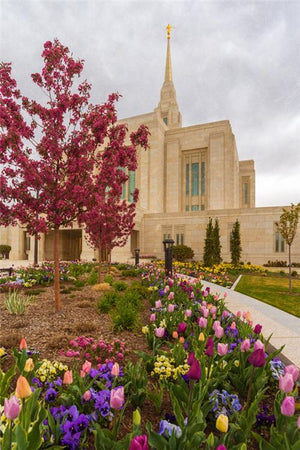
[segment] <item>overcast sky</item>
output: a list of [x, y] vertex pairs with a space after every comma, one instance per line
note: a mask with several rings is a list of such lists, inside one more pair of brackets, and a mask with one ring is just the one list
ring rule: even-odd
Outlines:
[[256, 206], [286, 205], [300, 201], [300, 1], [257, 1], [243, 0], [189, 1], [139, 0], [135, 1], [69, 0], [0, 0], [1, 24], [1, 60], [13, 62], [13, 73], [24, 95], [37, 97], [38, 93], [30, 80], [30, 74], [41, 70], [42, 62], [40, 56], [44, 42], [56, 38], [69, 47], [75, 56], [85, 60], [84, 76], [93, 84], [92, 101], [99, 103], [105, 100], [109, 93], [119, 91], [123, 96], [118, 106], [120, 118], [151, 112], [157, 106], [164, 75], [166, 47], [166, 24], [172, 24], [171, 44], [173, 79], [184, 126], [229, 119], [236, 139], [240, 159], [254, 159], [256, 171]]

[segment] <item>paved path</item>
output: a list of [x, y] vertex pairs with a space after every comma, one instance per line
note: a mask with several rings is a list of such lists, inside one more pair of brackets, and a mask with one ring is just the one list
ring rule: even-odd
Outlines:
[[254, 325], [258, 323], [263, 326], [262, 332], [265, 338], [272, 334], [270, 342], [274, 347], [279, 348], [285, 344], [282, 354], [300, 368], [300, 320], [299, 318], [253, 298], [230, 289], [219, 286], [212, 283], [201, 280], [202, 285], [210, 287], [212, 293], [218, 293], [222, 295], [227, 292], [226, 304], [229, 310], [234, 313], [238, 311], [250, 311], [252, 315]]

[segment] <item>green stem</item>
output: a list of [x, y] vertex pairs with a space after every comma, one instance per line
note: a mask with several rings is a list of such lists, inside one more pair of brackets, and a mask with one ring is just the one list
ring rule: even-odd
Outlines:
[[253, 381], [254, 370], [254, 366], [252, 366], [252, 369], [249, 382], [249, 386], [248, 390], [246, 406], [247, 408], [248, 409], [251, 397], [251, 393]]
[[14, 421], [10, 420], [10, 426], [9, 441], [9, 447], [7, 448], [11, 449], [12, 447], [12, 434], [13, 422]]
[[188, 400], [187, 417], [189, 421], [189, 416], [192, 402], [192, 398], [194, 385], [195, 381], [194, 380], [190, 380], [190, 384], [189, 389], [190, 387]]

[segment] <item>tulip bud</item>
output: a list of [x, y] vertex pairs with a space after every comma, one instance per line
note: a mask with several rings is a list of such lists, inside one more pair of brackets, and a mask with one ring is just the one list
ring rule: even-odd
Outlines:
[[26, 361], [24, 368], [24, 369], [25, 372], [29, 372], [33, 370], [34, 368], [34, 363], [32, 359], [33, 358], [28, 358]]
[[92, 391], [88, 390], [84, 392], [83, 397], [84, 401], [88, 402], [91, 398], [92, 396], [91, 392]]
[[216, 422], [216, 428], [220, 431], [224, 433], [226, 433], [228, 430], [228, 419], [227, 415], [221, 414], [220, 414], [217, 419]]
[[290, 393], [293, 389], [294, 385], [293, 377], [292, 374], [288, 373], [287, 372], [284, 376], [280, 375], [279, 378], [279, 389], [284, 392], [286, 393]]
[[292, 375], [293, 379], [294, 383], [295, 382], [298, 380], [299, 374], [299, 368], [292, 364], [285, 367], [285, 373], [288, 373]]
[[150, 316], [150, 322], [154, 322], [156, 319], [156, 317], [154, 313], [153, 312]]
[[19, 345], [19, 349], [22, 351], [23, 349], [27, 349], [27, 344], [25, 338], [22, 338]]
[[199, 335], [199, 339], [198, 337], [199, 341], [204, 342], [205, 338], [204, 334], [202, 331]]
[[185, 339], [182, 335], [179, 339], [180, 344], [181, 343], [184, 343], [185, 341]]
[[17, 381], [16, 388], [16, 396], [19, 398], [25, 398], [31, 395], [32, 392], [29, 384], [26, 378], [21, 375], [20, 375]]
[[117, 409], [121, 409], [124, 403], [124, 388], [123, 386], [111, 390], [110, 404], [111, 408]]
[[175, 340], [176, 339], [178, 338], [178, 332], [177, 331], [173, 331], [172, 336]]
[[111, 375], [115, 376], [119, 376], [120, 370], [119, 364], [116, 362], [115, 362], [111, 370]]
[[136, 409], [133, 413], [133, 424], [136, 426], [140, 426], [141, 424], [141, 415], [139, 409]]

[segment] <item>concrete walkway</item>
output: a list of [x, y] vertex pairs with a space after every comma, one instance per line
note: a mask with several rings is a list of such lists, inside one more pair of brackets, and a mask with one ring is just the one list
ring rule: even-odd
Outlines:
[[204, 287], [209, 286], [213, 294], [219, 294], [223, 297], [225, 292], [227, 293], [226, 302], [228, 309], [235, 314], [238, 311], [250, 311], [252, 315], [254, 325], [258, 323], [263, 325], [262, 332], [266, 339], [272, 334], [270, 342], [274, 347], [279, 349], [283, 345], [285, 345], [282, 354], [300, 368], [300, 320], [299, 318], [253, 298], [230, 289], [202, 280], [201, 281]]

